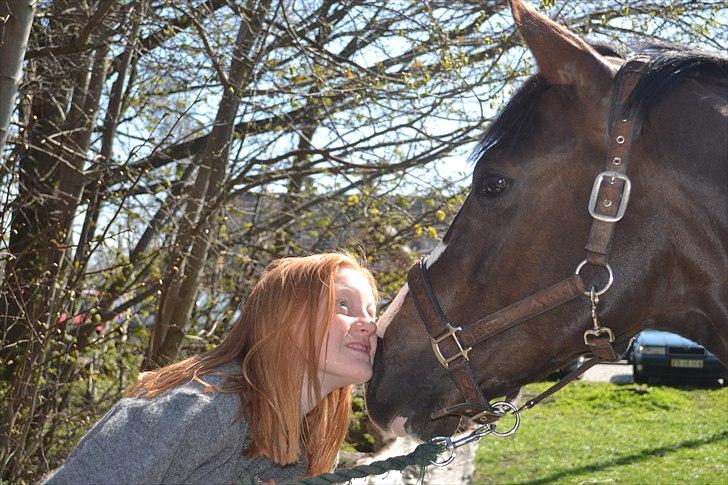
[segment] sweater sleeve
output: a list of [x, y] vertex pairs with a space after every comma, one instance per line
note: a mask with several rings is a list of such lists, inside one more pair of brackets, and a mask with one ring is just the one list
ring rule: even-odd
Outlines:
[[[48, 485], [94, 483], [161, 483], [172, 465], [176, 476], [187, 476], [184, 469], [193, 470], [216, 453], [220, 436], [224, 434], [217, 411], [209, 396], [204, 394], [173, 392], [153, 399], [127, 398], [120, 400], [81, 440], [63, 465], [52, 474], [44, 483]], [[196, 445], [185, 454], [185, 460], [179, 464], [175, 458], [179, 446], [187, 446], [191, 441]]]

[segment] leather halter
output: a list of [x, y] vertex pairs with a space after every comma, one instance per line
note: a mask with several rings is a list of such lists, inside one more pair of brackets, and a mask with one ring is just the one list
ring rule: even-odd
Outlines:
[[[476, 345], [533, 318], [583, 295], [590, 296], [594, 328], [585, 331], [584, 340], [594, 357], [561, 381], [527, 403], [520, 409], [529, 408], [570, 382], [596, 363], [620, 360], [613, 347], [614, 335], [610, 329], [599, 324], [596, 306], [599, 296], [608, 290], [612, 282], [612, 270], [607, 262], [615, 225], [624, 216], [632, 185], [626, 174], [631, 144], [639, 129], [639, 124], [625, 108], [627, 100], [645, 71], [650, 58], [639, 56], [625, 63], [616, 74], [609, 121], [606, 169], [596, 176], [588, 206], [593, 222], [586, 246], [587, 255], [573, 275], [541, 291], [463, 327], [453, 324], [441, 308], [428, 277], [426, 259], [422, 259], [410, 269], [407, 277], [410, 294], [420, 318], [429, 333], [433, 352], [440, 363], [447, 369], [466, 401], [434, 412], [431, 418], [436, 419], [450, 415], [464, 416], [477, 423], [487, 422], [504, 414], [491, 406], [481, 390], [469, 362], [469, 354]], [[602, 266], [609, 271], [609, 282], [602, 289], [586, 291], [586, 286], [579, 272], [585, 264]]]

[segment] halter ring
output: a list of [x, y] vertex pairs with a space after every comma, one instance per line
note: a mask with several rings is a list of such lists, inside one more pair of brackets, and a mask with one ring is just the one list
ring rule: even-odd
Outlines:
[[[612, 284], [614, 280], [613, 272], [609, 263], [605, 263], [602, 265], [598, 265], [604, 267], [608, 272], [608, 280], [606, 284], [599, 290], [593, 292], [593, 296], [600, 296], [608, 291]], [[579, 275], [581, 270], [588, 262], [585, 258], [576, 268], [574, 274]], [[584, 295], [591, 297], [593, 289], [592, 291], [583, 291]]]
[[512, 427], [509, 431], [501, 432], [496, 431], [495, 426], [491, 432], [495, 435], [503, 437], [504, 436], [508, 436], [514, 434], [520, 426], [521, 418], [517, 408], [514, 404], [506, 401], [499, 401], [491, 405], [495, 410], [501, 411], [503, 415], [507, 414], [509, 410], [514, 417], [515, 415], [515, 422]]

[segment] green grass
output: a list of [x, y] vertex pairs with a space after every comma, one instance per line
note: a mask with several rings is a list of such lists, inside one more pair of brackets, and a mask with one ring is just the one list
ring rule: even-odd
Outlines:
[[[475, 484], [570, 484], [593, 483], [630, 484], [728, 484], [728, 388], [677, 388], [658, 386], [619, 385], [604, 383], [573, 383], [531, 410], [523, 411], [521, 427], [514, 435], [502, 438], [489, 436], [481, 440], [476, 456]], [[540, 383], [526, 387], [527, 397], [542, 391], [551, 383]]]

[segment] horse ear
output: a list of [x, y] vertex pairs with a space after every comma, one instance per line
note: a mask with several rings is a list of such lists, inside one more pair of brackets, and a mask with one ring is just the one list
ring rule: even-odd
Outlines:
[[598, 52], [577, 35], [544, 16], [521, 0], [510, 0], [511, 8], [517, 29], [537, 61], [541, 73], [549, 83], [556, 85], [574, 85], [579, 94], [590, 98], [597, 94], [601, 96], [604, 88], [611, 80], [616, 72]]

